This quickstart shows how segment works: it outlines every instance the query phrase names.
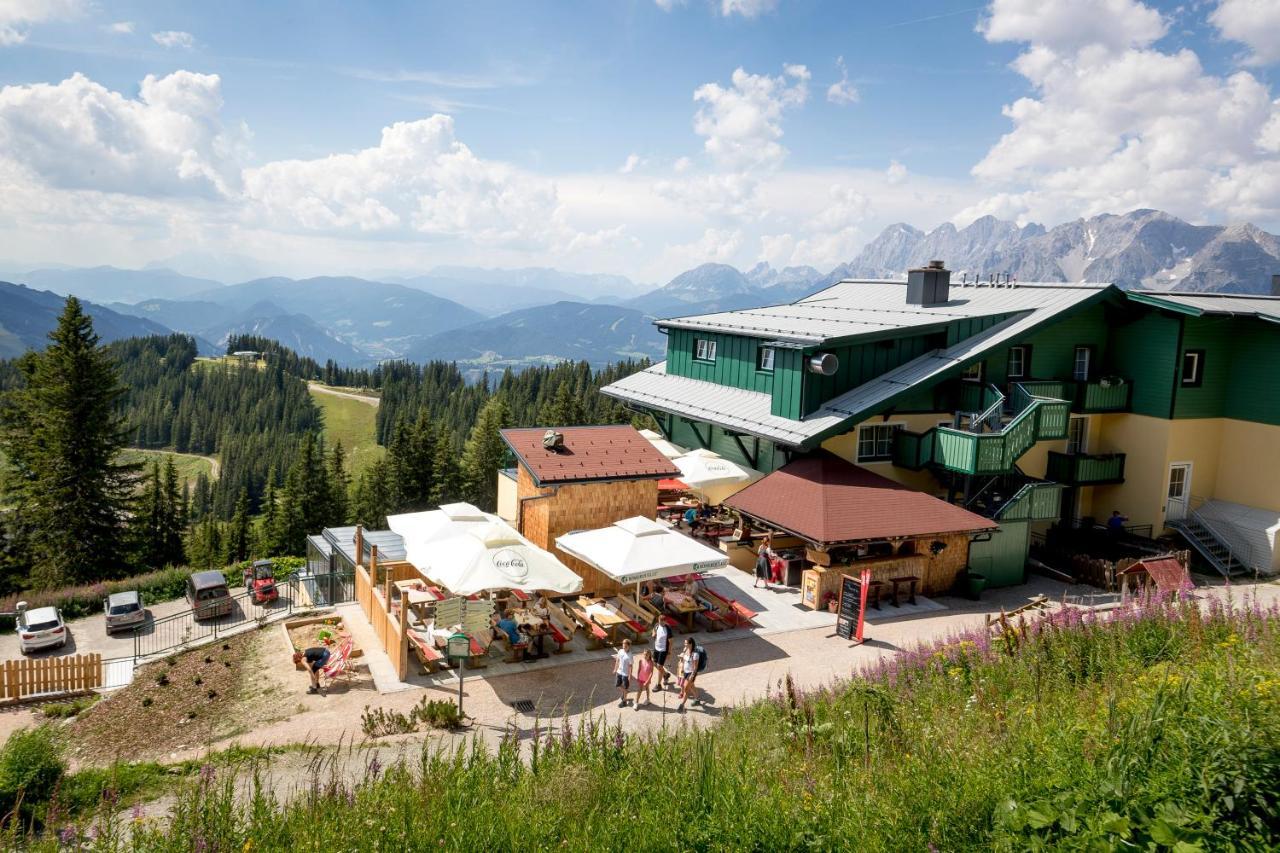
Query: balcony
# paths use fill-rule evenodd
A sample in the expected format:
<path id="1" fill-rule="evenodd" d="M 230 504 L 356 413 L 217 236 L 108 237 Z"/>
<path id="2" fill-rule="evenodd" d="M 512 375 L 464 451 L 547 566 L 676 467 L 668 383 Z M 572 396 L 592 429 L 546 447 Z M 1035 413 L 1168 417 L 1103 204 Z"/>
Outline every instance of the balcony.
<path id="1" fill-rule="evenodd" d="M 1026 484 L 1009 500 L 1002 505 L 992 516 L 997 520 L 1003 522 L 1058 520 L 1061 515 L 1061 499 L 1063 487 L 1060 483 L 1038 482 L 1031 482 Z"/>
<path id="2" fill-rule="evenodd" d="M 1068 454 L 1049 451 L 1046 469 L 1046 479 L 1067 485 L 1078 486 L 1122 483 L 1124 479 L 1125 453 L 1099 454 Z"/>
<path id="3" fill-rule="evenodd" d="M 1122 412 L 1129 411 L 1132 388 L 1132 382 L 1122 378 L 1111 378 L 1102 381 L 1084 382 L 1076 383 L 1074 402 L 1074 411 L 1087 414 L 1091 413 Z"/>

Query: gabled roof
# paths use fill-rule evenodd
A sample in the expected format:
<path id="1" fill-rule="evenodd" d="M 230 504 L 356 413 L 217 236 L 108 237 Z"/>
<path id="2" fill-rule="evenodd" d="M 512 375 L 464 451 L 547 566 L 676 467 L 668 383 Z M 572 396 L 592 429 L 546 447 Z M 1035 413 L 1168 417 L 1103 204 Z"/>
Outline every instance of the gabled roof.
<path id="1" fill-rule="evenodd" d="M 825 544 L 996 530 L 996 522 L 861 468 L 824 450 L 791 462 L 725 500 L 725 504 L 757 520 L 817 543 Z"/>
<path id="2" fill-rule="evenodd" d="M 1014 315 L 981 332 L 944 349 L 930 351 L 824 403 L 819 409 L 799 421 L 771 414 L 771 395 L 668 374 L 664 362 L 625 378 L 602 389 L 603 394 L 637 405 L 714 424 L 726 429 L 758 436 L 784 445 L 807 448 L 892 405 L 895 400 L 919 387 L 958 374 L 967 364 L 1066 313 L 1101 298 L 1113 287 L 1064 287 L 1044 306 Z"/>
<path id="3" fill-rule="evenodd" d="M 1273 322 L 1280 322 L 1280 296 L 1214 293 L 1164 292 L 1150 291 L 1128 291 L 1126 295 L 1134 301 L 1194 316 L 1211 315 L 1223 315 L 1252 317 Z"/>
<path id="4" fill-rule="evenodd" d="M 630 479 L 656 479 L 679 476 L 680 471 L 632 426 L 613 426 L 558 427 L 553 429 L 564 437 L 559 449 L 551 450 L 542 445 L 547 428 L 505 429 L 500 434 L 538 484 Z"/>
<path id="5" fill-rule="evenodd" d="M 917 334 L 942 328 L 959 319 L 1057 309 L 1110 286 L 1103 283 L 1018 283 L 1011 285 L 965 285 L 952 280 L 948 301 L 931 307 L 906 304 L 906 281 L 845 280 L 791 304 L 683 317 L 657 321 L 660 327 L 701 330 L 768 339 L 783 345 L 818 345 L 864 337 L 896 336 L 908 331 Z"/>

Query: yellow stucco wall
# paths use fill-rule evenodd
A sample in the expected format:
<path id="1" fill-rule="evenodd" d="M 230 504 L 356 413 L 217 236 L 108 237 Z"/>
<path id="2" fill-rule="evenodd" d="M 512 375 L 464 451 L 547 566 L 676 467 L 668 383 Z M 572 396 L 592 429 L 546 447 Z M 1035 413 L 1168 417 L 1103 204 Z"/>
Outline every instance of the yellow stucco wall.
<path id="1" fill-rule="evenodd" d="M 1257 423 L 1222 419 L 1221 450 L 1218 456 L 1218 474 L 1213 496 L 1221 500 L 1280 512 L 1280 427 Z"/>
<path id="2" fill-rule="evenodd" d="M 914 489 L 936 495 L 943 491 L 943 487 L 928 470 L 914 471 L 892 465 L 892 461 L 872 462 L 857 462 L 857 440 L 858 426 L 849 432 L 829 439 L 822 443 L 821 447 L 846 460 Z M 951 422 L 951 413 L 940 412 L 936 413 L 892 415 L 886 420 L 880 417 L 870 418 L 857 426 L 887 423 L 903 425 L 904 429 L 914 432 L 922 433 L 944 421 Z"/>

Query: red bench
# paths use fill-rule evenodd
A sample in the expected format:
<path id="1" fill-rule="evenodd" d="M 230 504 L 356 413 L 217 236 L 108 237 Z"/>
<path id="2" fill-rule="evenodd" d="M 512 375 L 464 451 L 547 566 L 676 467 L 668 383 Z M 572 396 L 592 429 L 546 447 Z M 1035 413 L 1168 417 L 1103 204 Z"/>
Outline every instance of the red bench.
<path id="1" fill-rule="evenodd" d="M 725 616 L 734 623 L 734 627 L 741 627 L 752 622 L 758 613 L 747 608 L 734 599 L 728 599 L 709 588 L 704 588 L 703 593 L 726 611 Z"/>
<path id="2" fill-rule="evenodd" d="M 440 662 L 444 659 L 444 654 L 431 645 L 416 631 L 410 630 L 408 636 L 417 657 L 425 671 L 429 673 L 434 673 L 438 671 Z"/>

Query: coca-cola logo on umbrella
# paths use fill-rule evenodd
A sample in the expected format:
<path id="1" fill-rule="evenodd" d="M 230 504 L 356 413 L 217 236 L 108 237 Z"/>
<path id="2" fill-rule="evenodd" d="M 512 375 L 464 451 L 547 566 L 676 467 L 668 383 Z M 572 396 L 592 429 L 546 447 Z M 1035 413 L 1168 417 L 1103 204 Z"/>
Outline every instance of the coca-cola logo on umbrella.
<path id="1" fill-rule="evenodd" d="M 527 576 L 529 571 L 528 566 L 524 558 L 513 550 L 503 549 L 495 553 L 493 557 L 493 566 L 515 580 L 522 580 Z"/>

